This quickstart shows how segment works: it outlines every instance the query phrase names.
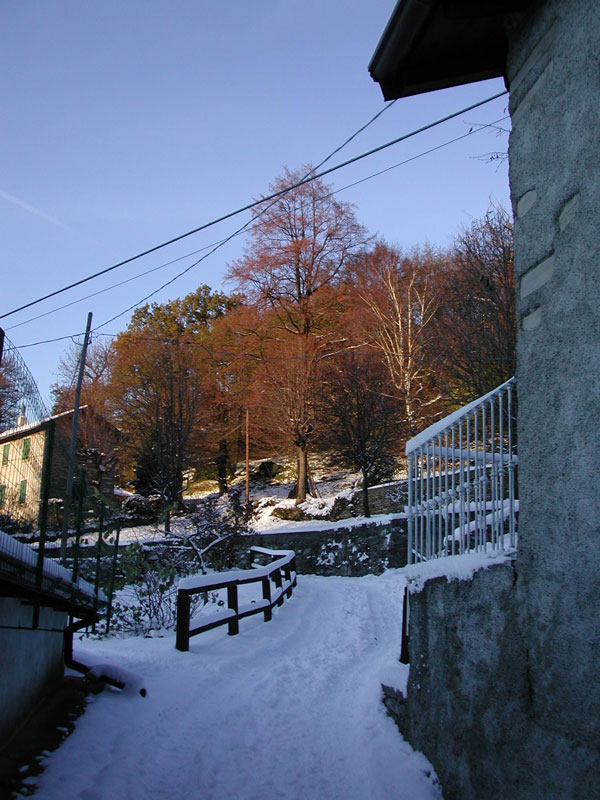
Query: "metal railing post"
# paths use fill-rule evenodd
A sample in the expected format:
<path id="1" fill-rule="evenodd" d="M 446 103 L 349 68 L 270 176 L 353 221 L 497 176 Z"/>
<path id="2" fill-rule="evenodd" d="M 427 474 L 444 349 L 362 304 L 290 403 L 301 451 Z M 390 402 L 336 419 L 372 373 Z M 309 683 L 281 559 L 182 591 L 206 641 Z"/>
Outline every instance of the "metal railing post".
<path id="1" fill-rule="evenodd" d="M 516 498 L 516 444 L 513 432 L 514 412 L 513 394 L 515 382 L 513 377 L 499 387 L 448 416 L 446 426 L 443 420 L 431 426 L 431 435 L 427 438 L 427 430 L 406 444 L 408 467 L 408 494 L 407 519 L 408 563 L 457 553 L 503 551 L 509 537 L 511 547 L 515 547 L 517 534 L 515 522 L 518 505 Z M 506 525 L 510 535 L 505 537 Z"/>

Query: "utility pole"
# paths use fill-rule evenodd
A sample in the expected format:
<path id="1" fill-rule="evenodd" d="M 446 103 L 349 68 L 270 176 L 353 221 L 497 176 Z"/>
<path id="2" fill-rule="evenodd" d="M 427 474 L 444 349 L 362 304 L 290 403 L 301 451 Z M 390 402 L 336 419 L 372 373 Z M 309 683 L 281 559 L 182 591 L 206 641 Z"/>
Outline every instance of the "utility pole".
<path id="1" fill-rule="evenodd" d="M 71 508 L 73 477 L 75 462 L 80 397 L 90 333 L 92 320 L 92 312 L 89 312 L 83 345 L 80 355 L 78 377 L 75 394 L 70 446 L 67 469 L 66 491 L 64 500 L 60 556 L 62 562 L 66 561 L 66 555 L 68 536 L 68 527 Z"/>
<path id="2" fill-rule="evenodd" d="M 245 497 L 246 503 L 246 507 L 248 507 L 250 502 L 249 479 L 249 411 L 250 410 L 246 409 L 246 426 L 245 447 L 246 469 L 246 492 Z"/>

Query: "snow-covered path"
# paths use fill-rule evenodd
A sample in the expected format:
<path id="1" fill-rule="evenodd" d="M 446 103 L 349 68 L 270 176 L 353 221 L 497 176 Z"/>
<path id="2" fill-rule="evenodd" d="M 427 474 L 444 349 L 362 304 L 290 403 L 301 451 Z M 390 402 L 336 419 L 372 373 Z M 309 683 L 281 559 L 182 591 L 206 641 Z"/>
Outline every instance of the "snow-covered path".
<path id="1" fill-rule="evenodd" d="M 38 800 L 104 800 L 201 798 L 205 800 L 261 800 L 278 797 L 293 800 L 425 800 L 442 797 L 424 757 L 416 753 L 403 741 L 381 702 L 380 681 L 400 686 L 405 680 L 404 667 L 398 664 L 403 579 L 392 571 L 381 577 L 331 578 L 300 576 L 293 598 L 274 610 L 273 621 L 263 624 L 261 615 L 240 621 L 240 635 L 230 638 L 223 627 L 192 638 L 188 654 L 174 650 L 174 637 L 87 642 L 76 650 L 75 657 L 87 663 L 111 662 L 143 675 L 149 696 L 105 692 L 94 699 L 65 743 L 47 761 L 47 769 L 39 778 Z"/>

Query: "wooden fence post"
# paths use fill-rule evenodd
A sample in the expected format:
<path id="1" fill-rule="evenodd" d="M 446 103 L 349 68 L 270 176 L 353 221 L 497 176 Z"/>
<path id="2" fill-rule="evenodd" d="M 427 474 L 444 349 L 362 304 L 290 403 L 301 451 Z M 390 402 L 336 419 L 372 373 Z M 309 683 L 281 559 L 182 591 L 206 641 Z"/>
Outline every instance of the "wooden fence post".
<path id="1" fill-rule="evenodd" d="M 264 621 L 270 621 L 272 618 L 271 595 L 271 589 L 269 576 L 262 579 L 262 593 L 263 599 L 268 600 L 269 606 L 265 608 L 264 613 Z"/>
<path id="2" fill-rule="evenodd" d="M 408 605 L 409 601 L 408 596 L 408 587 L 405 587 L 404 592 L 402 623 L 401 646 L 401 652 L 399 661 L 404 664 L 409 664 L 408 639 Z"/>
<path id="3" fill-rule="evenodd" d="M 180 651 L 185 652 L 189 650 L 189 636 L 190 614 L 190 596 L 186 591 L 179 590 L 177 596 L 177 613 L 176 636 L 176 648 Z"/>
<path id="4" fill-rule="evenodd" d="M 288 564 L 283 567 L 284 576 L 286 581 L 289 582 L 289 586 L 285 593 L 288 599 L 292 596 L 291 570 L 290 564 Z"/>
<path id="5" fill-rule="evenodd" d="M 238 603 L 238 588 L 236 584 L 227 586 L 228 608 L 234 611 L 236 616 L 229 621 L 228 626 L 228 635 L 235 635 L 239 633 L 239 620 L 237 616 L 239 610 Z"/>
<path id="6" fill-rule="evenodd" d="M 276 569 L 273 574 L 273 579 L 276 587 L 279 589 L 282 587 L 282 578 L 281 569 Z M 283 591 L 278 598 L 276 602 L 278 606 L 282 606 L 284 601 Z"/>

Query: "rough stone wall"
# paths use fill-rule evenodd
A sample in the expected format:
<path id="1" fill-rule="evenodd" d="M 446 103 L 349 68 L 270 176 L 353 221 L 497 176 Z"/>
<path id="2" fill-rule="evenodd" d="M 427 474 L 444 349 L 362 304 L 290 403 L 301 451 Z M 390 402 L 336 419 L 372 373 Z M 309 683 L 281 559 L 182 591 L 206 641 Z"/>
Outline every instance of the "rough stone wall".
<path id="1" fill-rule="evenodd" d="M 497 800 L 518 797 L 518 777 L 512 769 L 520 744 L 526 737 L 526 723 L 523 711 L 527 704 L 526 672 L 519 632 L 515 625 L 514 565 L 508 562 L 476 573 L 471 581 L 439 578 L 428 581 L 421 592 L 410 596 L 410 618 L 408 703 L 388 695 L 386 702 L 403 734 L 415 749 L 422 750 L 434 765 L 441 782 L 445 800 Z"/>
<path id="2" fill-rule="evenodd" d="M 39 629 L 31 630 L 33 606 L 23 604 L 16 598 L 0 598 L 0 627 L 2 631 L 2 646 L 0 650 L 0 741 L 5 740 L 33 706 L 49 682 L 60 679 L 63 673 L 63 631 L 66 624 L 66 614 L 46 608 L 40 609 Z M 11 628 L 21 625 L 23 629 L 15 630 Z"/>
<path id="3" fill-rule="evenodd" d="M 598 601 L 600 558 L 600 314 L 600 139 L 600 15 L 597 0 L 555 0 L 536 4 L 530 17 L 515 20 L 507 67 L 511 93 L 510 183 L 515 220 L 515 266 L 517 277 L 519 326 L 517 379 L 519 400 L 520 533 L 517 588 L 520 621 L 527 647 L 527 664 L 532 696 L 532 715 L 540 731 L 538 762 L 543 755 L 551 761 L 539 767 L 552 770 L 553 759 L 568 742 L 579 743 L 578 758 L 563 755 L 560 767 L 568 773 L 581 772 L 565 789 L 567 797 L 600 797 L 600 767 L 589 760 L 600 751 L 600 615 Z M 586 780 L 595 786 L 587 795 Z"/>
<path id="4" fill-rule="evenodd" d="M 445 800 L 595 800 L 600 797 L 597 753 L 567 721 L 579 711 L 565 705 L 565 730 L 549 730 L 537 712 L 530 657 L 520 626 L 520 600 L 514 584 L 518 582 L 518 561 L 478 571 L 469 582 L 439 578 L 426 582 L 421 592 L 410 595 L 409 653 L 410 669 L 406 699 L 396 691 L 384 688 L 384 702 L 407 740 L 430 759 L 440 779 Z M 584 689 L 593 694 L 594 686 Z"/>
<path id="5" fill-rule="evenodd" d="M 387 568 L 406 566 L 407 560 L 406 520 L 398 519 L 384 525 L 367 524 L 350 528 L 342 528 L 320 531 L 307 531 L 300 533 L 257 534 L 238 537 L 236 544 L 238 566 L 247 567 L 249 546 L 256 545 L 273 549 L 293 549 L 296 553 L 296 566 L 299 574 L 359 576 L 367 574 L 380 574 Z"/>
<path id="6" fill-rule="evenodd" d="M 381 514 L 398 513 L 402 512 L 407 501 L 407 497 L 408 485 L 406 480 L 374 486 L 368 488 L 369 504 L 371 514 Z M 362 497 L 362 493 L 356 493 L 354 501 L 354 505 L 359 508 L 361 507 Z"/>
<path id="7" fill-rule="evenodd" d="M 433 581 L 411 598 L 409 691 L 406 703 L 389 696 L 388 701 L 409 741 L 431 759 L 442 781 L 445 800 L 590 800 L 600 797 L 600 619 L 598 600 L 600 559 L 600 472 L 596 466 L 600 447 L 600 197 L 600 17 L 597 0 L 540 0 L 526 13 L 507 20 L 510 49 L 507 65 L 511 94 L 510 182 L 515 222 L 515 255 L 519 324 L 517 372 L 520 500 L 519 549 L 514 567 L 499 567 L 476 574 L 472 582 Z"/>

